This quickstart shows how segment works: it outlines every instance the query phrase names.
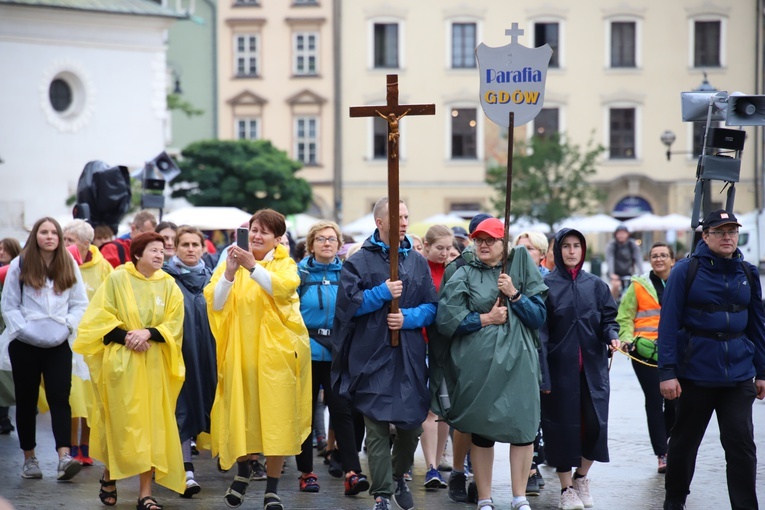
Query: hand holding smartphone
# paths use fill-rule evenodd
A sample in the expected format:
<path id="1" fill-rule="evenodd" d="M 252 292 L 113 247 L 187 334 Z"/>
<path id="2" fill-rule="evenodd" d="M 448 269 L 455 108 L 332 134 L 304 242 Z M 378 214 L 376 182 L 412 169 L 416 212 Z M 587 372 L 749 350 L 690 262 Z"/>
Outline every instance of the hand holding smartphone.
<path id="1" fill-rule="evenodd" d="M 236 240 L 237 246 L 244 250 L 249 251 L 249 229 L 244 227 L 238 227 L 236 233 Z"/>

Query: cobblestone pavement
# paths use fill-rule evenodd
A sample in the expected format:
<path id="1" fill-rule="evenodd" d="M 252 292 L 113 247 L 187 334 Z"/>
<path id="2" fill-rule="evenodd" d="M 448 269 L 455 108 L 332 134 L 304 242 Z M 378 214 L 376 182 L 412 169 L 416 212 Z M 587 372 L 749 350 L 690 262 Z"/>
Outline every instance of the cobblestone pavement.
<path id="1" fill-rule="evenodd" d="M 609 430 L 611 463 L 596 464 L 590 472 L 592 492 L 596 509 L 661 509 L 663 499 L 663 475 L 656 473 L 656 460 L 651 451 L 644 414 L 642 393 L 626 357 L 617 354 L 611 372 L 612 391 Z M 22 458 L 16 434 L 0 437 L 0 493 L 18 509 L 104 509 L 97 497 L 101 466 L 86 467 L 70 482 L 55 482 L 56 459 L 48 414 L 38 417 L 38 455 L 44 475 L 44 480 L 23 480 L 20 476 Z M 320 478 L 321 493 L 309 494 L 299 492 L 294 458 L 289 460 L 279 491 L 288 510 L 311 509 L 337 509 L 348 510 L 371 509 L 375 503 L 368 494 L 352 497 L 343 496 L 342 480 L 330 477 L 320 457 L 314 467 Z M 695 477 L 688 501 L 688 509 L 729 508 L 725 478 L 725 464 L 716 423 L 713 418 L 699 453 Z M 157 486 L 154 494 L 167 510 L 225 509 L 223 495 L 234 473 L 220 473 L 205 451 L 195 461 L 198 481 L 203 488 L 202 492 L 190 500 L 181 499 L 177 494 Z M 426 469 L 419 451 L 415 458 L 414 479 L 410 484 L 417 509 L 464 510 L 475 506 L 451 502 L 445 490 L 425 491 L 422 486 Z M 509 509 L 512 496 L 509 486 L 508 449 L 506 445 L 497 445 L 493 486 L 493 497 L 498 509 Z M 548 482 L 539 497 L 529 498 L 534 510 L 555 509 L 558 504 L 559 487 L 554 470 L 543 466 L 542 472 Z M 118 482 L 119 501 L 115 509 L 135 508 L 138 491 L 138 479 L 134 478 Z M 756 400 L 754 407 L 756 441 L 761 452 L 765 450 L 765 403 Z M 261 509 L 265 482 L 252 482 L 249 487 L 242 509 Z M 758 493 L 760 501 L 765 503 L 765 470 L 761 461 L 758 471 Z M 362 463 L 366 468 L 366 459 L 362 455 Z"/>

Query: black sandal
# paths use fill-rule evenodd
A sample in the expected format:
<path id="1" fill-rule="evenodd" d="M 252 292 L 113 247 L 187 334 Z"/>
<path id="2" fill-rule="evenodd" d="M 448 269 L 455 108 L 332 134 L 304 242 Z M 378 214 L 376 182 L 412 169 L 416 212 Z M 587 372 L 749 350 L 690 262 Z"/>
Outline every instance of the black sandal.
<path id="1" fill-rule="evenodd" d="M 102 477 L 99 481 L 100 483 L 99 498 L 104 505 L 109 506 L 115 506 L 117 502 L 117 488 L 116 490 L 117 480 L 104 480 Z M 114 490 L 109 491 L 104 489 L 106 487 L 110 487 L 113 486 Z M 110 502 L 106 500 L 114 500 Z"/>
<path id="2" fill-rule="evenodd" d="M 156 499 L 152 496 L 146 496 L 146 497 L 139 499 L 137 505 L 137 510 L 162 510 L 163 506 L 158 504 Z"/>
<path id="3" fill-rule="evenodd" d="M 227 506 L 231 508 L 236 508 L 242 505 L 247 488 L 249 484 L 249 477 L 244 477 L 236 475 L 232 483 L 224 495 L 224 500 Z"/>
<path id="4" fill-rule="evenodd" d="M 275 493 L 266 493 L 264 496 L 264 510 L 284 510 L 284 507 L 279 496 Z"/>

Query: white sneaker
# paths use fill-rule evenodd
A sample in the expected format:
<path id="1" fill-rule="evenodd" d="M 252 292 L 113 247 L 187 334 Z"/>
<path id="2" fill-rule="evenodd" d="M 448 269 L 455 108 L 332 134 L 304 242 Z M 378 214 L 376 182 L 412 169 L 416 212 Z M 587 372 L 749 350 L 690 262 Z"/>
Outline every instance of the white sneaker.
<path id="1" fill-rule="evenodd" d="M 25 459 L 22 470 L 21 478 L 30 479 L 41 479 L 43 475 L 40 469 L 38 461 L 35 456 Z"/>
<path id="2" fill-rule="evenodd" d="M 588 477 L 584 477 L 582 478 L 574 479 L 573 484 L 574 488 L 583 504 L 585 508 L 590 508 L 594 506 L 594 502 L 591 496 L 589 486 L 590 481 Z"/>
<path id="3" fill-rule="evenodd" d="M 584 510 L 584 505 L 576 491 L 570 487 L 561 494 L 560 499 L 559 508 L 562 510 Z"/>
<path id="4" fill-rule="evenodd" d="M 186 471 L 186 488 L 184 493 L 180 496 L 187 499 L 192 497 L 200 492 L 201 492 L 201 487 L 194 478 L 194 471 Z"/>
<path id="5" fill-rule="evenodd" d="M 69 480 L 79 472 L 82 466 L 80 462 L 72 458 L 70 454 L 64 454 L 59 460 L 57 471 L 57 481 L 64 481 Z"/>

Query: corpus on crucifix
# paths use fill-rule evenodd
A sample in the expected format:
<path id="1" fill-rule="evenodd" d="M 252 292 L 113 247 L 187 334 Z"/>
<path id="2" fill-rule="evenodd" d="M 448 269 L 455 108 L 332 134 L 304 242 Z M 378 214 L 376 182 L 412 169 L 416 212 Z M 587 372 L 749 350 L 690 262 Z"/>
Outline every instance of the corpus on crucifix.
<path id="1" fill-rule="evenodd" d="M 399 231 L 393 226 L 398 225 L 399 209 L 397 205 L 399 201 L 399 173 L 398 156 L 399 122 L 404 116 L 435 115 L 435 104 L 417 104 L 399 105 L 398 75 L 393 74 L 386 77 L 387 88 L 386 105 L 376 106 L 360 106 L 350 107 L 350 117 L 382 117 L 388 124 L 388 194 L 390 235 L 388 241 L 390 248 L 389 258 L 390 264 L 390 281 L 398 280 L 398 261 Z M 394 329 L 391 333 L 391 345 L 398 346 L 398 331 Z M 391 303 L 390 309 L 391 313 L 398 313 L 398 300 L 394 299 Z"/>

